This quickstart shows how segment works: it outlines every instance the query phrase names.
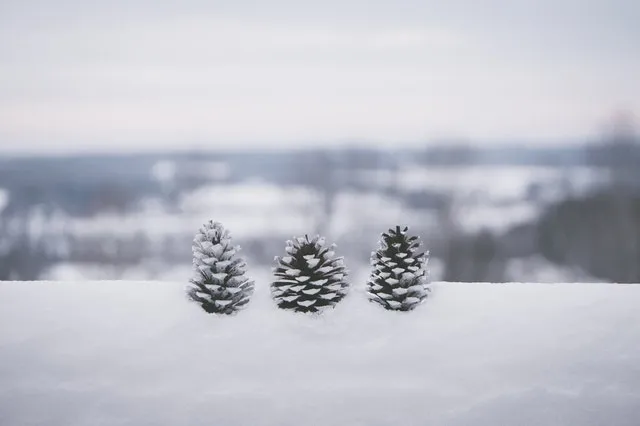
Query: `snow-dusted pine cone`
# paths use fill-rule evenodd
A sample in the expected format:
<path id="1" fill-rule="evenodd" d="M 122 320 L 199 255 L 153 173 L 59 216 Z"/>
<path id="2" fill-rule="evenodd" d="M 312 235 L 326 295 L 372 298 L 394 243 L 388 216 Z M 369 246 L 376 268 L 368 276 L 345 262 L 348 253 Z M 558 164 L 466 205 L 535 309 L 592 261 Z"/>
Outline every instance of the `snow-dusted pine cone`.
<path id="1" fill-rule="evenodd" d="M 410 311 L 424 301 L 428 293 L 428 273 L 426 269 L 429 253 L 419 252 L 420 244 L 417 236 L 407 236 L 408 228 L 395 227 L 382 235 L 378 250 L 372 253 L 371 264 L 374 268 L 367 284 L 367 293 L 370 301 L 375 302 L 390 310 Z"/>
<path id="2" fill-rule="evenodd" d="M 231 237 L 228 231 L 218 222 L 210 221 L 202 226 L 194 239 L 192 248 L 193 254 L 194 277 L 190 281 L 188 292 L 190 298 L 201 305 L 205 312 L 219 314 L 232 314 L 244 307 L 249 301 L 254 289 L 254 282 L 244 276 L 246 265 L 244 259 L 235 256 L 240 248 L 231 246 Z"/>
<path id="3" fill-rule="evenodd" d="M 275 258 L 277 265 L 274 269 L 275 280 L 271 286 L 271 293 L 279 308 L 292 310 L 300 312 L 317 312 L 328 307 L 332 307 L 344 297 L 348 290 L 348 284 L 346 280 L 347 272 L 343 262 L 343 258 L 334 258 L 335 244 L 324 248 L 325 240 L 317 236 L 312 239 L 306 236 L 297 238 L 292 241 L 287 241 L 286 256 Z"/>

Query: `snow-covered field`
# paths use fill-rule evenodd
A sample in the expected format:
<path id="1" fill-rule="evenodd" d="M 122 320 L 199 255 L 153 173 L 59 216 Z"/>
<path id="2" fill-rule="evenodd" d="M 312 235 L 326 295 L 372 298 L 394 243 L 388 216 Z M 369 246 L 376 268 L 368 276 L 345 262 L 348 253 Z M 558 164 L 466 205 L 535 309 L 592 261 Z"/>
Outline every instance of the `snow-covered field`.
<path id="1" fill-rule="evenodd" d="M 397 171 L 368 171 L 357 174 L 362 183 L 372 183 L 380 188 L 394 186 L 405 191 L 428 190 L 445 193 L 450 193 L 462 198 L 477 198 L 499 202 L 517 201 L 523 199 L 532 186 L 539 187 L 541 198 L 552 201 L 564 196 L 562 185 L 576 193 L 582 193 L 603 182 L 606 177 L 602 171 L 584 166 L 562 167 L 509 165 L 505 166 L 428 166 L 408 165 Z"/>
<path id="2" fill-rule="evenodd" d="M 43 250 L 54 260 L 37 278 L 52 280 L 172 280 L 184 278 L 189 267 L 190 239 L 201 225 L 211 219 L 222 222 L 232 232 L 235 242 L 246 248 L 246 255 L 264 264 L 271 261 L 276 241 L 285 241 L 294 236 L 320 232 L 336 244 L 352 268 L 367 267 L 363 254 L 372 250 L 380 233 L 396 224 L 407 224 L 424 239 L 436 263 L 443 254 L 430 242 L 444 240 L 452 235 L 475 234 L 487 230 L 499 239 L 519 225 L 533 225 L 551 203 L 592 190 L 602 183 L 606 177 L 601 170 L 587 167 L 504 166 L 497 165 L 444 167 L 407 163 L 397 170 L 340 170 L 334 178 L 338 186 L 327 193 L 318 188 L 302 185 L 283 185 L 255 176 L 239 181 L 229 179 L 236 171 L 229 163 L 181 164 L 163 160 L 154 164 L 148 171 L 150 179 L 157 181 L 168 195 L 179 187 L 180 179 L 205 173 L 209 181 L 201 186 L 181 192 L 170 203 L 159 194 L 141 196 L 132 210 L 120 211 L 106 209 L 89 216 L 73 216 L 60 209 L 38 205 L 23 214 L 2 215 L 2 211 L 14 197 L 6 190 L 0 189 L 0 252 L 10 244 L 28 238 L 31 246 Z M 520 258 L 511 258 L 504 279 L 518 281 L 592 281 L 586 273 L 550 263 L 536 253 L 525 253 Z M 435 270 L 431 274 L 436 280 L 444 277 Z M 348 181 L 357 186 L 340 184 Z"/>
<path id="3" fill-rule="evenodd" d="M 529 425 L 638 426 L 640 409 L 640 285 L 584 284 L 469 284 L 435 283 L 428 301 L 411 313 L 390 313 L 367 302 L 358 287 L 336 309 L 316 318 L 277 310 L 269 298 L 267 285 L 258 286 L 249 308 L 234 317 L 211 317 L 184 299 L 184 282 L 0 282 L 0 425 L 74 426 L 79 425 L 451 425 L 524 426 Z"/>
<path id="4" fill-rule="evenodd" d="M 439 194 L 449 194 L 455 203 L 451 218 L 465 231 L 472 233 L 485 229 L 500 233 L 515 225 L 533 220 L 538 217 L 545 204 L 592 189 L 602 181 L 602 174 L 585 167 L 567 168 L 511 166 L 507 167 L 436 167 L 430 168 L 407 166 L 406 170 L 393 174 L 382 171 L 356 173 L 355 177 L 371 186 L 367 193 L 343 189 L 336 191 L 329 232 L 333 238 L 339 238 L 355 227 L 376 234 L 396 223 L 417 224 L 424 228 L 436 228 L 438 224 L 435 211 L 410 207 L 402 201 L 383 194 L 378 190 L 396 185 L 398 192 L 429 190 Z M 121 214 L 109 212 L 86 218 L 70 217 L 60 212 L 45 216 L 41 210 L 35 209 L 28 217 L 30 235 L 51 239 L 57 236 L 68 235 L 80 238 L 105 234 L 107 229 L 110 236 L 128 236 L 139 233 L 153 240 L 170 235 L 192 234 L 203 223 L 213 218 L 225 224 L 237 238 L 300 235 L 315 229 L 317 212 L 322 209 L 320 193 L 304 186 L 283 187 L 265 181 L 256 180 L 232 184 L 216 182 L 199 188 L 182 196 L 171 212 L 155 199 L 141 199 L 138 211 Z M 160 161 L 152 170 L 152 176 L 171 187 L 171 165 Z M 222 164 L 216 164 L 212 170 L 226 170 Z M 3 204 L 3 194 L 0 189 L 0 209 Z M 535 199 L 529 199 L 531 191 L 537 194 Z M 10 221 L 6 231 L 10 234 L 12 227 Z"/>

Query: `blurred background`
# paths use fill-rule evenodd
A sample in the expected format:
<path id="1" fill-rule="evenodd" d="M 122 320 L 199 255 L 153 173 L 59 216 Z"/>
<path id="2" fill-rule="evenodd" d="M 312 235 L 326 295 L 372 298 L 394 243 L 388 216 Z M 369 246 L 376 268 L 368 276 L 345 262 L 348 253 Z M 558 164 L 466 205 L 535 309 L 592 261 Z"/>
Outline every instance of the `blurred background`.
<path id="1" fill-rule="evenodd" d="M 336 244 L 359 282 L 367 278 L 369 253 L 376 248 L 380 233 L 398 223 L 409 225 L 431 252 L 431 279 L 452 281 L 605 282 L 640 282 L 640 143 L 637 118 L 640 110 L 640 5 L 635 0 L 585 1 L 412 0 L 295 2 L 291 1 L 79 1 L 0 0 L 0 280 L 64 280 L 119 279 L 187 280 L 191 274 L 191 241 L 201 224 L 211 219 L 223 222 L 241 246 L 252 270 L 269 270 L 275 256 L 283 253 L 285 240 L 306 233 L 321 233 Z"/>

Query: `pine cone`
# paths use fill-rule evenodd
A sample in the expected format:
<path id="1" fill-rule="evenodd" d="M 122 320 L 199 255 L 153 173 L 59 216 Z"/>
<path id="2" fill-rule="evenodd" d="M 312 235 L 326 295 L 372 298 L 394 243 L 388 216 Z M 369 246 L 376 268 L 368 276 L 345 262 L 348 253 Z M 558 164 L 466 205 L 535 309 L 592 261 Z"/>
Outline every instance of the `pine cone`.
<path id="1" fill-rule="evenodd" d="M 377 251 L 372 253 L 371 262 L 373 271 L 367 284 L 367 293 L 370 301 L 375 302 L 390 310 L 410 311 L 425 300 L 429 290 L 427 286 L 428 282 L 428 273 L 425 269 L 428 261 L 428 253 L 418 252 L 420 244 L 417 236 L 407 236 L 408 226 L 403 229 L 399 226 L 382 234 L 382 239 L 379 243 L 380 247 Z"/>
<path id="2" fill-rule="evenodd" d="M 193 254 L 194 277 L 190 281 L 188 292 L 190 298 L 201 305 L 205 312 L 219 314 L 233 314 L 245 306 L 249 301 L 254 289 L 254 282 L 244 276 L 246 264 L 242 258 L 236 258 L 236 254 L 241 248 L 232 246 L 229 232 L 218 222 L 209 221 L 207 224 L 203 225 L 194 239 L 192 248 Z"/>
<path id="3" fill-rule="evenodd" d="M 311 239 L 306 235 L 287 242 L 286 252 L 288 256 L 275 258 L 277 265 L 274 269 L 274 274 L 277 279 L 271 285 L 272 296 L 276 302 L 279 308 L 293 310 L 299 312 L 318 312 L 328 307 L 332 307 L 344 298 L 348 290 L 348 284 L 345 279 L 348 273 L 341 258 L 333 258 L 335 245 L 324 248 L 325 239 L 318 236 Z"/>

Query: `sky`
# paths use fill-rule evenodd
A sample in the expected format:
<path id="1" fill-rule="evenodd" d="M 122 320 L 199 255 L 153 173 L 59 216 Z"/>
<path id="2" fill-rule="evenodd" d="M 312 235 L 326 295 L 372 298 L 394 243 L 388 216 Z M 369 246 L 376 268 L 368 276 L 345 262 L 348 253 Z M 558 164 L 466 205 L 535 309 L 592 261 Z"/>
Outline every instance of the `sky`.
<path id="1" fill-rule="evenodd" d="M 596 134 L 606 118 L 620 109 L 640 116 L 640 3 L 636 0 L 503 0 L 384 0 L 265 1 L 237 0 L 218 1 L 116 0 L 106 1 L 0 0 L 0 151 L 139 150 L 165 148 L 232 148 L 297 147 L 315 144 L 339 145 L 349 143 L 423 143 L 440 140 L 467 140 L 485 144 L 517 140 L 540 144 L 576 140 Z"/>

